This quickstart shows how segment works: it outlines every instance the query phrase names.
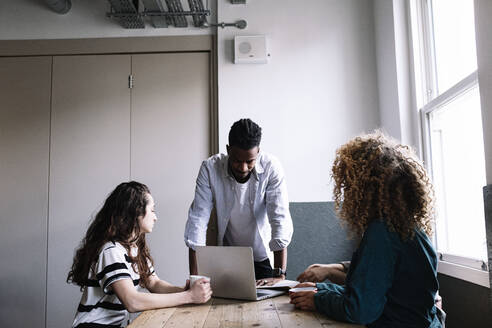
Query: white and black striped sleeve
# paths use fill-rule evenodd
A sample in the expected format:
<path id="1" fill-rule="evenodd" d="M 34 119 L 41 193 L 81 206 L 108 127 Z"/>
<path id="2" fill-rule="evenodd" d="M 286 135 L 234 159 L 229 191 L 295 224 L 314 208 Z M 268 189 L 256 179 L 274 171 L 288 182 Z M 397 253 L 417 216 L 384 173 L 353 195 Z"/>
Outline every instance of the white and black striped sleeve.
<path id="1" fill-rule="evenodd" d="M 124 279 L 128 279 L 133 280 L 129 268 L 129 264 L 125 258 L 126 253 L 121 248 L 114 246 L 110 246 L 103 250 L 100 254 L 96 268 L 96 278 L 104 293 L 109 294 L 112 292 L 108 288 L 116 281 Z"/>

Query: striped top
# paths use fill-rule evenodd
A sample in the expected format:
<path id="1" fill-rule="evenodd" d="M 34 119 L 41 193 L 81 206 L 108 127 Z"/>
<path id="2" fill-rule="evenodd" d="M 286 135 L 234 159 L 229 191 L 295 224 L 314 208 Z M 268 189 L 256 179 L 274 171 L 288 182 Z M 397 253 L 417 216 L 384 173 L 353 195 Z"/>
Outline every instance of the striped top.
<path id="1" fill-rule="evenodd" d="M 127 279 L 132 279 L 135 287 L 137 291 L 145 291 L 145 289 L 139 286 L 140 277 L 138 273 L 133 270 L 130 259 L 125 248 L 119 243 L 108 242 L 103 246 L 94 270 L 90 269 L 88 285 L 84 287 L 83 294 L 73 322 L 72 327 L 81 328 L 109 328 L 126 326 L 129 319 L 129 313 L 112 290 L 111 285 L 118 280 Z M 137 248 L 130 249 L 134 257 L 137 253 Z M 151 272 L 155 272 L 151 266 Z"/>

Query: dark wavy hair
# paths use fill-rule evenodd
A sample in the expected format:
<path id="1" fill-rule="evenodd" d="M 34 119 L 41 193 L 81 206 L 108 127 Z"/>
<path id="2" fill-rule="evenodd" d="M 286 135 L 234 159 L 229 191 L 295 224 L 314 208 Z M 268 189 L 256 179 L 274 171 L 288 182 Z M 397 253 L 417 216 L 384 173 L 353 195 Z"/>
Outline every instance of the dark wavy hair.
<path id="1" fill-rule="evenodd" d="M 420 229 L 430 236 L 432 232 L 433 206 L 433 188 L 425 169 L 413 151 L 407 146 L 402 145 L 384 135 L 379 130 L 371 134 L 357 137 L 338 149 L 332 171 L 332 175 L 334 182 L 334 196 L 337 212 L 341 219 L 347 223 L 350 231 L 360 237 L 372 221 L 376 219 L 381 219 L 385 221 L 391 231 L 396 231 L 403 240 L 412 239 L 415 233 L 415 229 Z"/>
<path id="2" fill-rule="evenodd" d="M 228 138 L 229 140 L 229 146 L 235 146 L 239 148 L 244 150 L 248 150 L 260 145 L 261 140 L 262 132 L 260 127 L 254 122 L 248 118 L 246 119 L 241 119 L 235 122 L 232 126 L 230 130 Z"/>
<path id="3" fill-rule="evenodd" d="M 107 242 L 117 242 L 124 246 L 130 258 L 134 271 L 139 273 L 141 286 L 145 286 L 151 274 L 149 265 L 153 265 L 153 261 L 146 243 L 145 233 L 141 233 L 138 222 L 138 218 L 146 215 L 146 207 L 148 203 L 148 195 L 150 192 L 147 186 L 138 182 L 132 181 L 119 184 L 110 194 L 101 209 L 97 214 L 90 225 L 79 247 L 76 251 L 71 269 L 67 277 L 67 283 L 72 283 L 80 286 L 81 290 L 88 284 L 89 270 L 95 270 L 95 265 L 98 260 L 99 254 L 103 245 Z M 132 258 L 130 248 L 135 245 L 138 247 L 138 254 Z"/>

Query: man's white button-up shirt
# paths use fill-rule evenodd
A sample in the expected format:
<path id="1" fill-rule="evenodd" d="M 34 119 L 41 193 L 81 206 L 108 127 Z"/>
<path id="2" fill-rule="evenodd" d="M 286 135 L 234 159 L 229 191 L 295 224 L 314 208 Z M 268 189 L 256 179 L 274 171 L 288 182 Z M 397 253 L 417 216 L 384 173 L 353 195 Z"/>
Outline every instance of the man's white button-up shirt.
<path id="1" fill-rule="evenodd" d="M 265 250 L 277 251 L 287 247 L 291 240 L 293 232 L 292 220 L 290 214 L 286 183 L 282 167 L 276 158 L 264 152 L 259 152 L 251 177 L 250 200 L 251 212 L 254 216 Z M 235 199 L 234 191 L 233 191 L 235 180 L 228 168 L 228 156 L 223 154 L 217 154 L 202 162 L 196 182 L 195 196 L 189 210 L 184 237 L 186 245 L 194 250 L 196 246 L 204 246 L 206 242 L 206 232 L 212 209 L 215 205 L 217 214 L 218 236 L 218 244 L 223 246 L 223 241 Z"/>

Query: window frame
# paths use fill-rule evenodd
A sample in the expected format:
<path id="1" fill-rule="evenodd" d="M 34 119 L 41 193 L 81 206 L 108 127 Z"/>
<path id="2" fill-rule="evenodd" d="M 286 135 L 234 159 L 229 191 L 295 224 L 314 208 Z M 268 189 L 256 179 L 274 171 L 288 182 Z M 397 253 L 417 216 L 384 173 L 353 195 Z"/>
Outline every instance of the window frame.
<path id="1" fill-rule="evenodd" d="M 412 37 L 412 44 L 414 63 L 414 79 L 416 95 L 416 107 L 419 117 L 421 132 L 421 147 L 425 165 L 433 179 L 430 128 L 430 114 L 446 105 L 479 85 L 477 69 L 473 72 L 442 93 L 438 95 L 437 76 L 437 66 L 436 68 L 432 14 L 432 0 L 413 0 L 410 5 L 410 21 L 412 34 L 418 34 Z M 467 281 L 490 288 L 488 265 L 485 261 L 446 253 L 438 252 L 439 265 L 438 272 Z M 437 230 L 432 241 L 437 249 Z"/>

